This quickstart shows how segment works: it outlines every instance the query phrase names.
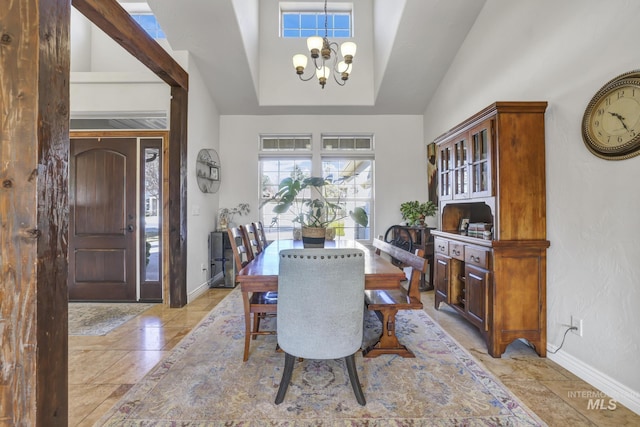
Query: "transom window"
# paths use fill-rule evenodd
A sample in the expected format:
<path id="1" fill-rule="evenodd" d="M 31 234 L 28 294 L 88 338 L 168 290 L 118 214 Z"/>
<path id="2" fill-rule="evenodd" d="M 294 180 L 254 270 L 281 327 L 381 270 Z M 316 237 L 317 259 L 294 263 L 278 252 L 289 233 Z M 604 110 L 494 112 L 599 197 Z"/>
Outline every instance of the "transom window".
<path id="1" fill-rule="evenodd" d="M 261 138 L 261 149 L 264 151 L 285 151 L 290 150 L 299 151 L 297 150 L 306 151 L 311 151 L 311 136 L 305 136 L 266 136 Z"/>
<path id="2" fill-rule="evenodd" d="M 313 36 L 325 37 L 325 17 L 326 17 L 327 37 L 332 38 L 348 38 L 353 37 L 353 16 L 352 5 L 348 3 L 336 3 L 327 5 L 327 11 L 326 15 L 322 3 L 280 2 L 280 17 L 281 25 L 280 29 L 282 37 L 291 38 L 305 38 Z"/>
<path id="3" fill-rule="evenodd" d="M 339 150 L 343 151 L 353 150 L 370 151 L 373 149 L 372 144 L 372 138 L 369 136 L 331 136 L 323 135 L 322 140 L 322 150 Z"/>

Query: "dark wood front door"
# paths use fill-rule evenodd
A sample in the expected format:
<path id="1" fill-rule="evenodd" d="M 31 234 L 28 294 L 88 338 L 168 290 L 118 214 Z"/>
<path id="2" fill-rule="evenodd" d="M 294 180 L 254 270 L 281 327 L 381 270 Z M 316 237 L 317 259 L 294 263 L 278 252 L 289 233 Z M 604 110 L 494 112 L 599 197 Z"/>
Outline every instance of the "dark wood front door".
<path id="1" fill-rule="evenodd" d="M 136 224 L 136 196 L 137 142 L 135 138 L 79 138 L 71 140 L 69 194 L 69 269 L 68 280 L 69 300 L 122 301 L 136 301 Z"/>

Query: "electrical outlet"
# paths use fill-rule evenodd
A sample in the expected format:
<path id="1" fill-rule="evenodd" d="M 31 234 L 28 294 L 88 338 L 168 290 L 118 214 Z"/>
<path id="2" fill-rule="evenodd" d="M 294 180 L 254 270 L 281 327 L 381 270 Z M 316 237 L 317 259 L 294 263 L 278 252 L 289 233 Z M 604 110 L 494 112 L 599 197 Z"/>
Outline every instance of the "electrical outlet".
<path id="1" fill-rule="evenodd" d="M 571 327 L 573 327 L 577 329 L 572 329 L 571 332 L 581 337 L 583 336 L 583 320 L 571 315 Z"/>

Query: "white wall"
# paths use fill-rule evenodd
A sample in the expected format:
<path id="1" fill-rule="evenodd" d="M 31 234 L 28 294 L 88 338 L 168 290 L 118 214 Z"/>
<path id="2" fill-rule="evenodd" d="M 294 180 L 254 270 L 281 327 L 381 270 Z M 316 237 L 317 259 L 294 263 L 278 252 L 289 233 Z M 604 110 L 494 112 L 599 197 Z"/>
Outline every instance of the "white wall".
<path id="1" fill-rule="evenodd" d="M 71 8 L 71 15 L 70 38 L 70 68 L 71 72 L 79 72 L 90 71 L 91 67 L 91 39 L 92 27 L 91 22 L 86 19 L 83 15 L 74 8 Z"/>
<path id="2" fill-rule="evenodd" d="M 426 146 L 424 141 L 421 116 L 223 116 L 220 125 L 220 142 L 223 167 L 220 195 L 220 207 L 233 207 L 242 201 L 250 204 L 251 212 L 247 220 L 258 220 L 258 207 L 259 181 L 257 164 L 260 134 L 289 133 L 312 133 L 314 147 L 319 147 L 321 133 L 358 132 L 374 134 L 375 154 L 375 215 L 372 219 L 372 236 L 384 233 L 388 227 L 401 221 L 399 206 L 404 201 L 417 199 L 427 201 Z M 429 218 L 435 224 L 436 218 Z"/>
<path id="3" fill-rule="evenodd" d="M 583 338 L 569 333 L 561 351 L 549 357 L 640 413 L 640 370 L 636 363 L 640 342 L 640 266 L 639 231 L 635 224 L 640 205 L 637 186 L 640 176 L 640 157 L 622 161 L 605 161 L 594 156 L 585 148 L 580 131 L 584 110 L 590 99 L 605 82 L 622 73 L 638 68 L 640 61 L 640 27 L 637 20 L 640 15 L 640 2 L 627 0 L 519 0 L 488 0 L 479 17 L 425 113 L 425 138 L 432 139 L 494 101 L 544 100 L 549 102 L 546 117 L 547 201 L 547 236 L 552 246 L 548 249 L 547 288 L 548 347 L 551 351 L 559 346 L 571 315 L 583 319 Z"/>
<path id="4" fill-rule="evenodd" d="M 214 149 L 220 154 L 219 137 L 220 133 L 220 124 L 218 112 L 203 81 L 202 76 L 190 55 L 188 64 L 185 68 L 189 74 L 188 139 L 187 184 L 188 193 L 187 198 L 188 211 L 187 216 L 187 290 L 189 302 L 209 287 L 206 281 L 208 276 L 201 268 L 202 264 L 209 268 L 208 241 L 208 233 L 215 230 L 216 219 L 215 214 L 218 209 L 218 193 L 202 193 L 199 189 L 196 178 L 195 167 L 197 155 L 201 148 Z"/>

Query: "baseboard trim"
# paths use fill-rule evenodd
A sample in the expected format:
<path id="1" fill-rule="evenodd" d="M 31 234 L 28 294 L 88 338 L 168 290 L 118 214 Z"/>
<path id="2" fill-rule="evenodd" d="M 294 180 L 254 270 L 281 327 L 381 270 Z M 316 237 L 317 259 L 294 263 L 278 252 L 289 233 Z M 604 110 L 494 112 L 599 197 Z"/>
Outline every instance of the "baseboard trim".
<path id="1" fill-rule="evenodd" d="M 209 286 L 210 280 L 207 280 L 192 291 L 187 295 L 187 304 L 192 302 L 193 301 L 198 297 L 206 292 L 209 288 Z"/>
<path id="2" fill-rule="evenodd" d="M 548 351 L 556 351 L 556 347 L 549 344 L 547 356 L 550 359 L 606 394 L 635 413 L 640 415 L 640 392 L 633 390 L 571 355 L 563 351 L 551 355 Z"/>

